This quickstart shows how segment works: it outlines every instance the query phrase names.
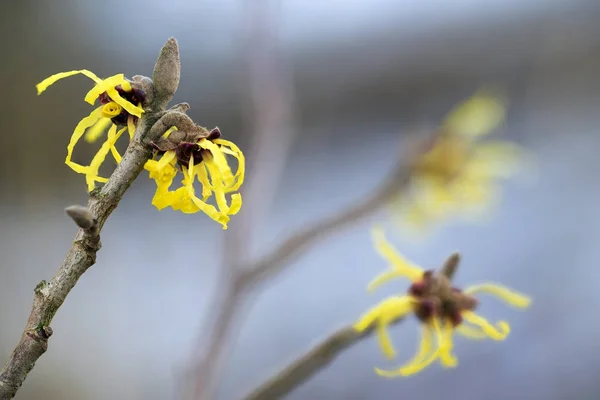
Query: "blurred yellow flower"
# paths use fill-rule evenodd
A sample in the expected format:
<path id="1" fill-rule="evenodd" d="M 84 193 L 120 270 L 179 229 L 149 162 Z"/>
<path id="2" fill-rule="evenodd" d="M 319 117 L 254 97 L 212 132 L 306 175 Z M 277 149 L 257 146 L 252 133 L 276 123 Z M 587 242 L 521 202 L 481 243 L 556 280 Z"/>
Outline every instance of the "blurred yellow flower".
<path id="1" fill-rule="evenodd" d="M 431 270 L 426 271 L 408 261 L 387 241 L 382 230 L 377 228 L 373 230 L 373 239 L 376 250 L 389 264 L 391 268 L 377 276 L 367 287 L 370 292 L 383 283 L 398 277 L 406 277 L 412 282 L 406 295 L 389 297 L 365 313 L 354 325 L 355 330 L 363 332 L 369 329 L 375 329 L 383 354 L 390 359 L 395 358 L 396 352 L 387 331 L 387 325 L 412 313 L 422 322 L 422 338 L 417 354 L 404 365 L 394 370 L 375 369 L 376 373 L 385 377 L 407 376 L 417 373 L 438 360 L 445 367 L 456 367 L 458 362 L 453 353 L 453 336 L 455 332 L 471 339 L 480 339 L 489 338 L 500 341 L 505 339 L 510 331 L 510 326 L 505 320 L 492 324 L 474 312 L 479 301 L 472 295 L 480 293 L 488 293 L 504 301 L 508 304 L 520 308 L 526 308 L 530 303 L 530 298 L 501 286 L 491 283 L 472 286 L 464 290 L 452 287 L 449 277 Z"/>
<path id="2" fill-rule="evenodd" d="M 515 174 L 525 153 L 517 144 L 506 141 L 482 140 L 504 119 L 505 105 L 500 98 L 481 92 L 459 105 L 448 114 L 433 145 L 415 165 L 409 189 L 400 194 L 400 198 L 391 204 L 394 215 L 400 219 L 399 224 L 414 231 L 425 231 L 433 225 L 443 221 L 454 215 L 482 217 L 498 199 L 497 179 L 508 179 Z"/>
<path id="3" fill-rule="evenodd" d="M 230 215 L 237 215 L 242 205 L 241 195 L 237 192 L 243 183 L 245 172 L 245 159 L 240 149 L 232 142 L 222 139 L 220 131 L 216 128 L 209 132 L 203 129 L 199 132 L 189 133 L 177 131 L 177 127 L 171 127 L 154 146 L 157 151 L 156 156 L 145 164 L 145 169 L 149 171 L 150 178 L 155 180 L 157 187 L 152 204 L 160 210 L 167 207 L 186 213 L 194 213 L 201 211 L 222 225 L 226 230 Z M 179 169 L 183 175 L 182 186 L 175 190 L 169 190 Z M 226 155 L 234 157 L 237 161 L 237 170 L 234 175 L 227 160 Z M 201 198 L 196 195 L 194 184 L 196 177 L 202 186 Z M 206 202 L 214 195 L 216 207 Z M 231 193 L 230 203 L 225 195 Z"/>
<path id="4" fill-rule="evenodd" d="M 118 164 L 122 159 L 115 146 L 117 140 L 127 129 L 131 138 L 135 130 L 137 120 L 143 113 L 141 106 L 146 96 L 142 90 L 132 87 L 131 82 L 126 79 L 123 74 L 118 74 L 102 80 L 89 70 L 76 70 L 52 75 L 36 85 L 38 96 L 58 80 L 75 75 L 81 74 L 93 80 L 96 84 L 86 95 L 84 100 L 92 106 L 98 98 L 101 105 L 80 121 L 76 127 L 67 148 L 66 164 L 75 171 L 85 175 L 89 192 L 95 188 L 95 182 L 105 183 L 109 179 L 98 176 L 99 168 L 110 151 Z M 77 143 L 85 134 L 84 139 L 91 143 L 96 142 L 106 130 L 108 130 L 107 139 L 93 158 L 92 162 L 87 167 L 72 161 L 72 154 Z"/>

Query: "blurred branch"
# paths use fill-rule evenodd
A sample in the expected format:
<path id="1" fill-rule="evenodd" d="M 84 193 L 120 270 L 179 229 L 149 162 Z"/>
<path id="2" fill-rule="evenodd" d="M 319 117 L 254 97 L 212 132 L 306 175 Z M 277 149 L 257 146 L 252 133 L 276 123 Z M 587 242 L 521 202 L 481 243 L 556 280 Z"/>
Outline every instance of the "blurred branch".
<path id="1" fill-rule="evenodd" d="M 247 174 L 249 179 L 243 190 L 244 208 L 235 224 L 228 230 L 224 246 L 223 263 L 217 283 L 215 298 L 211 301 L 209 320 L 205 325 L 209 329 L 208 336 L 203 326 L 201 339 L 207 338 L 205 349 L 195 374 L 195 399 L 211 399 L 219 379 L 227 349 L 226 343 L 230 339 L 231 325 L 242 299 L 241 287 L 237 286 L 241 272 L 239 268 L 241 261 L 245 259 L 251 246 L 255 221 L 260 221 L 273 198 L 284 169 L 289 147 L 294 137 L 293 120 L 293 91 L 289 67 L 281 56 L 279 44 L 277 8 L 270 5 L 280 5 L 278 0 L 273 4 L 267 0 L 257 1 L 245 2 L 245 16 L 241 34 L 244 71 L 242 75 L 246 77 L 249 87 L 245 113 L 245 126 L 252 140 L 250 151 L 253 162 Z"/>
<path id="2" fill-rule="evenodd" d="M 407 146 L 410 150 L 405 157 L 401 157 L 391 173 L 384 182 L 363 200 L 352 206 L 336 214 L 292 235 L 269 254 L 244 268 L 243 286 L 249 286 L 275 276 L 283 271 L 293 257 L 300 255 L 303 250 L 305 250 L 323 236 L 331 234 L 359 221 L 377 211 L 396 196 L 408 181 L 411 175 L 411 166 L 414 161 L 413 157 L 418 157 L 421 153 L 417 151 L 417 147 Z M 423 138 L 413 138 L 418 140 L 412 144 L 421 147 Z"/>
<path id="3" fill-rule="evenodd" d="M 163 120 L 169 113 L 164 107 L 176 89 L 179 81 L 179 68 L 170 68 L 179 64 L 178 44 L 172 37 L 164 46 L 155 66 L 154 83 L 148 78 L 138 76 L 137 81 L 142 83 L 149 100 L 142 118 L 138 121 L 135 134 L 120 162 L 106 184 L 100 189 L 91 192 L 88 207 L 76 206 L 68 207 L 65 211 L 80 228 L 62 265 L 50 282 L 42 281 L 35 288 L 33 306 L 25 328 L 20 340 L 0 374 L 0 400 L 4 400 L 13 398 L 38 359 L 47 351 L 49 338 L 52 334 L 52 329 L 49 325 L 60 307 L 81 276 L 96 262 L 96 255 L 101 246 L 100 233 L 104 224 L 131 184 L 138 176 L 152 153 L 149 143 L 158 134 L 163 134 L 152 129 L 155 122 Z M 161 89 L 158 96 L 154 96 L 156 88 Z"/>
<path id="4" fill-rule="evenodd" d="M 250 113 L 247 124 L 254 127 L 252 153 L 256 163 L 248 187 L 244 210 L 236 227 L 227 237 L 226 250 L 215 297 L 209 309 L 214 313 L 207 328 L 202 327 L 202 338 L 208 338 L 197 368 L 194 368 L 195 382 L 194 399 L 199 400 L 212 400 L 221 372 L 233 324 L 251 286 L 282 271 L 292 258 L 299 255 L 321 237 L 342 229 L 373 213 L 390 200 L 403 186 L 410 176 L 410 156 L 399 163 L 385 182 L 375 191 L 357 204 L 292 235 L 266 257 L 248 265 L 242 260 L 248 259 L 247 252 L 252 239 L 252 228 L 272 199 L 279 175 L 283 169 L 288 149 L 293 136 L 292 122 L 293 96 L 288 78 L 276 45 L 276 36 L 274 24 L 277 20 L 267 1 L 248 3 L 247 30 L 244 35 L 251 90 Z M 409 156 L 419 152 L 409 146 Z"/>
<path id="5" fill-rule="evenodd" d="M 265 400 L 280 399 L 305 382 L 322 369 L 329 365 L 340 353 L 355 344 L 371 336 L 373 332 L 373 328 L 360 332 L 356 331 L 351 325 L 349 325 L 333 333 L 313 347 L 307 352 L 295 360 L 275 375 L 266 381 L 242 399 L 247 400 Z M 389 325 L 396 325 L 404 319 L 398 319 Z"/>
<path id="6" fill-rule="evenodd" d="M 247 31 L 244 36 L 251 89 L 250 113 L 247 124 L 254 127 L 253 157 L 256 161 L 255 168 L 250 175 L 252 179 L 247 186 L 246 206 L 236 227 L 228 234 L 224 263 L 221 270 L 215 297 L 209 309 L 214 313 L 207 328 L 202 327 L 202 339 L 208 338 L 197 368 L 194 368 L 195 386 L 194 399 L 199 400 L 212 400 L 222 370 L 228 341 L 231 340 L 232 326 L 250 288 L 264 279 L 274 276 L 283 271 L 288 262 L 324 236 L 340 230 L 377 211 L 398 193 L 410 177 L 412 161 L 411 156 L 420 155 L 420 150 L 408 145 L 407 157 L 402 157 L 386 181 L 377 189 L 357 204 L 292 235 L 268 255 L 248 265 L 243 261 L 249 258 L 246 254 L 252 239 L 252 229 L 272 198 L 285 162 L 288 148 L 293 136 L 292 123 L 293 95 L 289 86 L 291 80 L 287 77 L 276 44 L 276 36 L 273 25 L 277 19 L 273 14 L 266 1 L 248 5 Z"/>

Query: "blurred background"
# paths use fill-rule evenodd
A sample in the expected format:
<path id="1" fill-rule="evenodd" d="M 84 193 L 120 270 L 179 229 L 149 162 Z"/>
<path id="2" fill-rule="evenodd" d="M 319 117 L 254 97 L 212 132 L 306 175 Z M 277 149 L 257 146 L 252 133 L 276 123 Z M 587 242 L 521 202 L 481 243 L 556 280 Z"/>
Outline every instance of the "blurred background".
<path id="1" fill-rule="evenodd" d="M 18 340 L 30 311 L 34 287 L 40 280 L 51 278 L 64 258 L 76 230 L 63 207 L 87 202 L 84 180 L 63 163 L 71 130 L 92 108 L 82 100 L 91 82 L 82 76 L 62 81 L 37 98 L 34 85 L 53 73 L 86 67 L 103 77 L 118 73 L 150 75 L 159 49 L 171 35 L 179 40 L 182 64 L 181 86 L 173 102 L 190 102 L 190 114 L 200 125 L 219 128 L 246 151 L 249 168 L 261 162 L 270 167 L 274 198 L 254 225 L 252 255 L 262 254 L 294 230 L 363 198 L 394 164 L 400 137 L 419 128 L 435 126 L 449 109 L 488 82 L 504 85 L 510 98 L 509 118 L 497 134 L 516 140 L 534 153 L 538 164 L 537 181 L 525 185 L 516 180 L 504 185 L 505 197 L 489 224 L 458 223 L 440 228 L 425 241 L 415 242 L 400 234 L 389 235 L 406 256 L 428 268 L 438 267 L 450 252 L 459 249 L 465 257 L 456 281 L 461 285 L 484 280 L 498 281 L 534 297 L 532 309 L 517 312 L 493 301 L 483 302 L 482 313 L 511 321 L 514 330 L 504 343 L 456 341 L 460 367 L 451 371 L 435 366 L 413 377 L 387 380 L 375 376 L 372 366 L 397 366 L 416 352 L 418 324 L 410 320 L 392 329 L 401 359 L 388 364 L 371 338 L 343 353 L 335 362 L 288 397 L 292 399 L 465 399 L 597 399 L 600 386 L 595 372 L 600 368 L 600 319 L 593 310 L 599 302 L 600 184 L 598 180 L 600 135 L 600 3 L 594 0 L 546 1 L 283 0 L 279 2 L 240 0 L 117 1 L 87 2 L 72 0 L 3 2 L 0 8 L 0 40 L 2 45 L 0 113 L 4 132 L 0 155 L 0 360 L 3 364 Z M 39 360 L 16 399 L 175 399 L 183 371 L 198 348 L 223 253 L 223 230 L 204 215 L 184 215 L 168 210 L 159 212 L 150 204 L 155 184 L 142 173 L 105 226 L 97 264 L 84 275 L 54 319 L 49 351 Z M 403 281 L 370 296 L 363 288 L 385 265 L 370 246 L 369 220 L 320 242 L 256 295 L 236 327 L 218 399 L 239 398 L 326 334 L 356 318 L 362 311 L 391 292 L 406 290 Z M 268 158 L 253 159 L 250 142 L 261 122 L 253 120 L 258 100 L 263 114 L 275 109 L 286 123 Z M 249 68 L 254 50 L 247 21 L 266 28 L 275 46 L 262 51 L 277 63 Z M 282 87 L 282 97 L 260 99 L 271 81 Z M 87 161 L 97 148 L 81 142 L 75 159 Z"/>

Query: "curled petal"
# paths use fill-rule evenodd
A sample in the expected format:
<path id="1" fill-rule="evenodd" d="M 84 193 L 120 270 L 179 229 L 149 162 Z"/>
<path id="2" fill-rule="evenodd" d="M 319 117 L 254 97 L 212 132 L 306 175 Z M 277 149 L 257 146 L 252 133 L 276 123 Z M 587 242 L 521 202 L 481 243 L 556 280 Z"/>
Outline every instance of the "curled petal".
<path id="1" fill-rule="evenodd" d="M 245 158 L 243 154 L 239 148 L 233 142 L 223 139 L 218 139 L 214 139 L 213 142 L 218 145 L 227 146 L 220 149 L 224 152 L 223 153 L 231 155 L 237 159 L 238 165 L 236 173 L 234 177 L 235 183 L 226 190 L 230 191 L 237 191 L 241 186 L 244 180 L 245 176 Z"/>
<path id="2" fill-rule="evenodd" d="M 478 340 L 487 339 L 488 335 L 479 328 L 475 328 L 464 323 L 462 323 L 455 328 L 457 333 L 463 336 L 473 340 Z"/>
<path id="3" fill-rule="evenodd" d="M 474 285 L 465 289 L 464 294 L 473 295 L 479 293 L 486 293 L 496 297 L 508 304 L 518 308 L 525 308 L 529 306 L 532 298 L 511 290 L 501 285 L 488 283 L 486 284 Z"/>
<path id="4" fill-rule="evenodd" d="M 113 118 L 117 116 L 121 113 L 122 109 L 122 107 L 115 102 L 110 102 L 102 106 L 103 113 L 103 117 L 108 118 Z"/>
<path id="5" fill-rule="evenodd" d="M 117 74 L 102 80 L 95 86 L 90 90 L 88 92 L 83 100 L 92 105 L 94 104 L 97 99 L 102 93 L 107 92 L 111 88 L 113 88 L 126 82 L 128 85 L 128 83 L 125 79 L 124 74 Z"/>
<path id="6" fill-rule="evenodd" d="M 93 158 L 91 163 L 86 174 L 86 181 L 88 185 L 88 191 L 92 191 L 95 186 L 95 182 L 106 178 L 102 178 L 98 176 L 100 166 L 104 161 L 118 137 L 116 133 L 116 127 L 114 124 L 110 129 L 107 140 L 103 144 L 100 149 Z"/>
<path id="7" fill-rule="evenodd" d="M 214 143 L 205 139 L 203 139 L 198 142 L 198 144 L 201 148 L 209 150 L 211 152 L 214 162 L 218 168 L 226 186 L 231 186 L 234 181 L 234 177 L 225 157 L 223 153 L 218 146 Z"/>
<path id="8" fill-rule="evenodd" d="M 85 130 L 93 126 L 100 120 L 102 111 L 100 107 L 90 113 L 90 115 L 82 119 L 75 128 L 70 140 L 69 144 L 67 146 L 67 155 L 65 161 L 65 163 L 75 171 L 83 174 L 87 173 L 89 168 L 80 165 L 71 161 L 73 151 L 75 146 L 84 134 Z"/>
<path id="9" fill-rule="evenodd" d="M 223 176 L 221 175 L 221 171 L 213 160 L 215 159 L 204 162 L 207 168 L 210 175 L 211 180 L 214 190 L 215 197 L 219 210 L 226 214 L 229 208 L 225 195 L 225 191 L 223 181 Z"/>
<path id="10" fill-rule="evenodd" d="M 484 333 L 490 338 L 494 340 L 501 341 L 505 339 L 510 332 L 510 325 L 505 321 L 501 321 L 497 322 L 495 326 L 491 324 L 484 318 L 470 311 L 463 311 L 461 314 L 464 320 L 468 322 L 481 328 Z"/>
<path id="11" fill-rule="evenodd" d="M 193 195 L 192 200 L 196 206 L 212 219 L 222 225 L 224 230 L 227 229 L 227 223 L 229 222 L 230 218 L 226 215 L 220 212 L 213 206 L 209 204 L 205 203 L 195 196 Z"/>
<path id="12" fill-rule="evenodd" d="M 375 368 L 375 372 L 379 375 L 383 377 L 391 378 L 399 376 L 407 376 L 415 374 L 424 369 L 435 361 L 438 355 L 437 351 L 433 346 L 434 336 L 436 336 L 439 342 L 441 335 L 439 323 L 435 322 L 432 326 L 427 325 L 423 325 L 423 331 L 418 352 L 411 360 L 396 370 L 384 370 L 379 368 Z"/>
<path id="13" fill-rule="evenodd" d="M 135 105 L 125 99 L 121 97 L 117 90 L 113 88 L 108 88 L 106 91 L 110 98 L 115 102 L 125 109 L 128 113 L 137 117 L 141 117 L 142 113 L 144 112 L 142 108 Z"/>
<path id="14" fill-rule="evenodd" d="M 93 105 L 100 94 L 106 92 L 113 102 L 124 108 L 129 114 L 141 117 L 143 109 L 133 104 L 122 97 L 115 88 L 116 86 L 120 85 L 125 89 L 129 88 L 131 90 L 129 82 L 125 79 L 123 74 L 117 74 L 101 81 L 87 93 L 84 100 Z"/>

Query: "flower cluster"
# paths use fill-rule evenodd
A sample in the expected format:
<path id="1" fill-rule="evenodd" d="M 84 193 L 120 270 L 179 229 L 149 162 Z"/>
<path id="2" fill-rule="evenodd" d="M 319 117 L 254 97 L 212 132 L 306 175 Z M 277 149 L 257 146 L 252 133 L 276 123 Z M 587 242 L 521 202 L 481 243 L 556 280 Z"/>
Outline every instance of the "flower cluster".
<path id="1" fill-rule="evenodd" d="M 412 282 L 406 295 L 389 297 L 365 313 L 354 325 L 355 330 L 362 332 L 375 328 L 382 351 L 387 358 L 393 358 L 397 355 L 387 331 L 389 324 L 412 313 L 421 321 L 423 328 L 421 343 L 418 351 L 412 360 L 395 370 L 390 371 L 376 368 L 376 373 L 384 377 L 407 376 L 417 373 L 438 360 L 445 367 L 455 367 L 458 361 L 453 353 L 453 337 L 455 333 L 474 339 L 490 338 L 494 340 L 504 340 L 510 332 L 509 323 L 502 321 L 492 324 L 474 312 L 479 301 L 473 295 L 480 293 L 488 293 L 515 307 L 526 308 L 530 302 L 529 298 L 496 284 L 484 284 L 472 286 L 464 290 L 452 286 L 448 275 L 431 271 L 426 271 L 404 259 L 385 238 L 383 231 L 376 229 L 372 232 L 377 252 L 387 260 L 391 267 L 388 271 L 382 273 L 369 284 L 368 289 L 373 290 L 382 283 L 398 277 L 406 277 Z"/>
<path id="2" fill-rule="evenodd" d="M 399 218 L 402 226 L 406 226 L 414 231 L 423 231 L 435 224 L 456 215 L 471 216 L 481 218 L 497 200 L 499 192 L 496 185 L 496 180 L 510 178 L 515 172 L 525 153 L 515 143 L 499 140 L 482 140 L 504 119 L 505 105 L 500 98 L 484 92 L 480 92 L 458 106 L 448 114 L 433 145 L 414 166 L 409 192 L 402 193 L 402 198 L 392 204 L 395 216 Z"/>
<path id="3" fill-rule="evenodd" d="M 150 174 L 150 178 L 155 180 L 157 187 L 152 203 L 160 210 L 167 207 L 186 213 L 194 213 L 201 211 L 222 225 L 225 230 L 231 215 L 235 215 L 241 208 L 242 198 L 238 191 L 243 182 L 245 173 L 245 159 L 239 148 L 230 141 L 222 139 L 220 130 L 216 128 L 210 131 L 200 127 L 192 132 L 185 132 L 172 127 L 153 145 L 156 151 L 155 157 L 146 163 L 145 168 Z M 178 170 L 183 174 L 182 186 L 174 190 L 170 189 Z M 237 161 L 237 169 L 234 175 L 225 156 L 233 156 Z M 197 196 L 194 185 L 196 178 L 202 187 L 201 197 Z M 214 195 L 216 207 L 206 202 Z M 226 195 L 231 194 L 229 203 Z"/>
<path id="4" fill-rule="evenodd" d="M 81 74 L 93 80 L 96 84 L 86 95 L 84 100 L 92 105 L 99 99 L 100 106 L 94 110 L 77 124 L 67 147 L 67 154 L 65 163 L 76 172 L 85 175 L 89 192 L 95 188 L 95 182 L 105 183 L 108 179 L 99 176 L 99 168 L 110 151 L 117 163 L 121 162 L 121 157 L 115 146 L 116 142 L 127 129 L 131 139 L 135 131 L 137 121 L 144 111 L 142 107 L 146 97 L 144 92 L 135 86 L 135 82 L 128 81 L 123 74 L 114 75 L 105 79 L 101 79 L 93 73 L 87 70 L 74 70 L 53 75 L 36 85 L 38 96 L 57 81 L 74 75 Z M 107 138 L 91 161 L 90 165 L 84 166 L 72 161 L 72 155 L 76 145 L 82 137 L 88 142 L 92 143 L 98 140 L 108 129 Z"/>

